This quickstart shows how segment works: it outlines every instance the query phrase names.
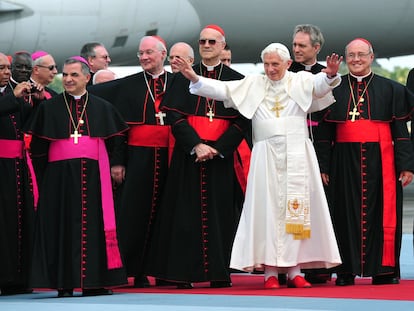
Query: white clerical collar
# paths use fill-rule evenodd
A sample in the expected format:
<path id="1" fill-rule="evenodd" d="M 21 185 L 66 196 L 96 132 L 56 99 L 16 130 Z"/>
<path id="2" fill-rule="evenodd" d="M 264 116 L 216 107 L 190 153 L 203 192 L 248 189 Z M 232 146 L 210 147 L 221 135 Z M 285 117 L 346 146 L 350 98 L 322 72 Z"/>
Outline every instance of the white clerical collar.
<path id="1" fill-rule="evenodd" d="M 78 100 L 82 98 L 82 96 L 83 96 L 87 93 L 85 92 L 84 94 L 80 95 L 75 95 L 68 93 L 70 95 L 73 97 L 74 97 L 75 100 Z"/>
<path id="2" fill-rule="evenodd" d="M 164 74 L 164 70 L 163 70 L 158 74 L 153 74 L 149 72 L 145 72 L 152 77 L 152 79 L 160 78 L 158 77 Z"/>
<path id="3" fill-rule="evenodd" d="M 349 74 L 356 79 L 357 79 L 358 82 L 360 82 L 365 78 L 371 75 L 372 74 L 371 70 L 367 75 L 362 76 L 358 76 L 354 75 L 351 73 Z"/>
<path id="4" fill-rule="evenodd" d="M 312 67 L 317 63 L 316 60 L 313 64 L 309 65 L 301 63 L 305 68 L 306 71 L 311 71 Z"/>
<path id="5" fill-rule="evenodd" d="M 7 86 L 8 85 L 1 87 L 0 88 L 0 93 L 3 93 L 5 90 Z"/>
<path id="6" fill-rule="evenodd" d="M 30 77 L 30 81 L 35 83 L 38 84 L 39 84 L 39 83 L 35 81 L 32 77 Z"/>
<path id="7" fill-rule="evenodd" d="M 212 66 L 209 66 L 205 64 L 202 62 L 202 63 L 207 69 L 207 71 L 213 71 L 215 68 L 216 67 L 221 64 L 221 63 L 220 59 L 217 64 Z"/>

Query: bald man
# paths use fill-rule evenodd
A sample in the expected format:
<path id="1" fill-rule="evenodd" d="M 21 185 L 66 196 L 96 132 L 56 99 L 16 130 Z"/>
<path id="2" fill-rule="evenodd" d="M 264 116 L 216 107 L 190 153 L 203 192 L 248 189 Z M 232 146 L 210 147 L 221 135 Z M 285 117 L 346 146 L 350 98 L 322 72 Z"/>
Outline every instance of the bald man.
<path id="1" fill-rule="evenodd" d="M 92 80 L 93 80 L 92 84 L 97 84 L 107 82 L 116 79 L 116 74 L 112 71 L 108 69 L 100 69 L 102 70 L 98 70 L 93 76 Z"/>
<path id="2" fill-rule="evenodd" d="M 168 60 L 170 63 L 172 72 L 175 73 L 179 71 L 179 69 L 176 64 L 176 59 L 179 58 L 185 59 L 189 64 L 193 64 L 194 60 L 194 52 L 191 46 L 188 44 L 184 42 L 176 42 L 170 49 Z"/>

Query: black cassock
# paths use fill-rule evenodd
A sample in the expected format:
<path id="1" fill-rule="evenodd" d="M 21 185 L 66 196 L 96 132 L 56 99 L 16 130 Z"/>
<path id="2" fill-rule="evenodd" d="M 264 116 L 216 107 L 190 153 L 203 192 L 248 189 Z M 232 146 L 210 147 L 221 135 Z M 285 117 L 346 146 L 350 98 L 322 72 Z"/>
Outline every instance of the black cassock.
<path id="1" fill-rule="evenodd" d="M 34 217 L 33 195 L 30 175 L 28 171 L 25 154 L 23 148 L 24 135 L 22 131 L 22 127 L 27 120 L 33 108 L 21 99 L 17 99 L 13 94 L 13 90 L 8 86 L 0 97 L 0 202 L 0 288 L 5 294 L 8 289 L 16 288 L 21 289 L 28 288 L 30 265 L 31 241 Z M 20 145 L 20 154 L 23 158 L 2 155 L 5 151 L 7 154 L 10 150 L 10 146 L 3 145 L 3 140 L 5 143 L 12 142 Z"/>
<path id="2" fill-rule="evenodd" d="M 139 279 L 143 276 L 143 265 L 160 199 L 164 186 L 168 170 L 168 156 L 171 134 L 167 121 L 164 117 L 164 125 L 160 125 L 160 119 L 155 116 L 159 111 L 159 105 L 164 95 L 168 91 L 172 78 L 172 74 L 168 72 L 162 73 L 157 79 L 146 73 L 141 72 L 124 78 L 88 87 L 91 92 L 104 98 L 116 106 L 127 123 L 130 127 L 128 134 L 128 152 L 118 161 L 126 167 L 126 175 L 124 183 L 117 189 L 117 203 L 118 229 L 120 236 L 121 250 L 125 260 L 128 276 L 133 276 Z"/>
<path id="3" fill-rule="evenodd" d="M 79 129 L 80 135 L 104 139 L 110 160 L 125 145 L 125 137 L 121 134 L 129 128 L 111 104 L 90 94 L 86 94 L 78 101 L 68 94 L 64 93 L 40 104 L 30 120 L 26 130 L 33 135 L 31 146 L 32 156 L 40 191 L 35 230 L 32 281 L 32 286 L 62 289 L 79 288 L 92 288 L 127 284 L 126 274 L 122 267 L 113 269 L 108 269 L 108 255 L 106 248 L 101 193 L 101 184 L 98 161 L 84 156 L 48 162 L 51 144 L 55 141 L 68 140 L 74 129 L 64 98 L 64 94 L 76 126 L 87 101 L 87 104 Z"/>
<path id="4" fill-rule="evenodd" d="M 234 169 L 234 158 L 236 149 L 246 134 L 251 122 L 243 117 L 235 110 L 224 108 L 223 103 L 190 94 L 188 90 L 189 82 L 181 74 L 177 74 L 163 103 L 163 108 L 172 127 L 172 131 L 176 140 L 166 185 L 155 226 L 153 238 L 148 257 L 146 273 L 162 279 L 189 282 L 218 281 L 230 281 L 229 264 L 232 245 L 244 197 Z M 198 74 L 221 80 L 240 80 L 243 76 L 226 66 L 219 65 L 208 73 L 205 66 L 198 64 L 193 67 Z M 199 142 L 215 147 L 221 155 L 204 162 L 195 162 L 196 156 L 192 151 Z M 210 108 L 214 115 L 210 122 L 209 114 Z"/>
<path id="5" fill-rule="evenodd" d="M 319 126 L 318 135 L 315 139 L 315 147 L 322 173 L 327 173 L 330 177 L 328 195 L 333 222 L 343 263 L 336 271 L 340 273 L 350 273 L 363 276 L 390 275 L 399 276 L 399 260 L 402 232 L 402 187 L 398 178 L 401 171 L 414 171 L 414 154 L 406 124 L 414 102 L 413 96 L 400 84 L 379 76 L 371 74 L 360 82 L 350 75 L 343 76 L 341 84 L 333 92 L 336 102 L 326 109 L 324 121 Z M 385 262 L 393 252 L 395 257 L 395 265 Z M 396 218 L 395 232 L 390 227 L 388 220 Z M 384 129 L 390 136 L 387 146 L 383 137 Z M 355 102 L 356 108 L 355 122 L 352 121 Z M 378 141 L 372 140 L 372 135 L 380 137 Z M 381 151 L 381 144 L 390 149 Z M 391 162 L 389 170 L 382 167 Z M 396 195 L 391 201 L 389 194 Z M 392 167 L 392 158 L 396 163 Z"/>
<path id="6" fill-rule="evenodd" d="M 322 69 L 326 68 L 326 67 L 318 63 L 315 64 L 311 66 L 306 66 L 300 63 L 296 62 L 292 62 L 291 66 L 289 67 L 289 71 L 296 72 L 303 71 L 307 71 L 313 73 L 311 74 L 316 74 L 320 72 L 321 72 Z"/>

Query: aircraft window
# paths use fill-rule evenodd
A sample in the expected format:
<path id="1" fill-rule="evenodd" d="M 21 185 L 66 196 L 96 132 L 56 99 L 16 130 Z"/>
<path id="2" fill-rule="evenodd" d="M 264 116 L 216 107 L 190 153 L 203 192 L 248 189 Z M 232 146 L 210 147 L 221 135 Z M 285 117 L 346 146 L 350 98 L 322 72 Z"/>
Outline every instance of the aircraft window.
<path id="1" fill-rule="evenodd" d="M 126 44 L 128 37 L 129 36 L 120 36 L 116 37 L 112 46 L 113 47 L 122 47 Z"/>

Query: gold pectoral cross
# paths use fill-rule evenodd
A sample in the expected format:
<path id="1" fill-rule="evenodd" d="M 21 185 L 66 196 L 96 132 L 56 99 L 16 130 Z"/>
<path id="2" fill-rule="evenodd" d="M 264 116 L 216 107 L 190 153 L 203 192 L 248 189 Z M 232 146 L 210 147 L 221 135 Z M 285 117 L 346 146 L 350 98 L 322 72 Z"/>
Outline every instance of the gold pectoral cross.
<path id="1" fill-rule="evenodd" d="M 278 100 L 276 100 L 276 102 L 273 108 L 270 110 L 275 111 L 276 115 L 276 117 L 280 117 L 279 111 L 280 113 L 284 108 Z"/>
<path id="2" fill-rule="evenodd" d="M 357 111 L 357 107 L 354 107 L 352 111 L 349 111 L 349 115 L 351 115 L 352 116 L 351 121 L 351 122 L 355 122 L 355 117 L 360 115 L 361 114 Z"/>
<path id="3" fill-rule="evenodd" d="M 78 138 L 82 136 L 83 135 L 77 132 L 79 131 L 75 130 L 73 134 L 70 135 L 70 137 L 74 139 L 74 144 L 78 144 Z"/>
<path id="4" fill-rule="evenodd" d="M 213 122 L 213 118 L 215 115 L 211 108 L 210 108 L 208 112 L 208 113 L 205 114 L 209 117 L 209 121 L 212 122 Z"/>

